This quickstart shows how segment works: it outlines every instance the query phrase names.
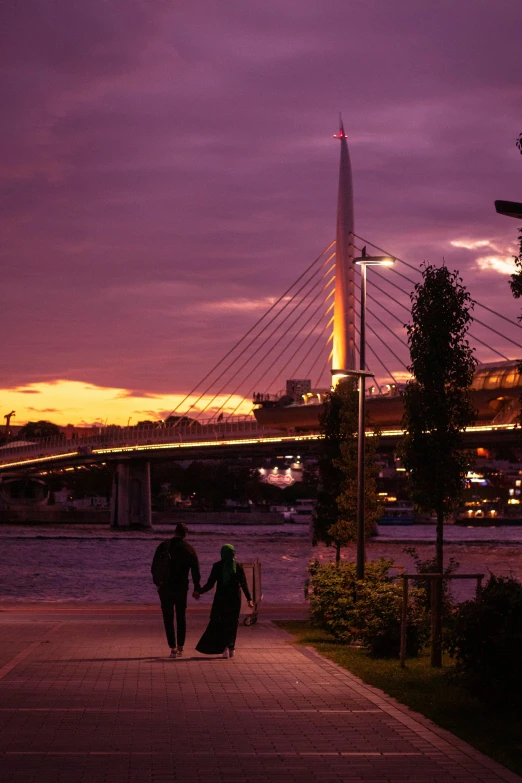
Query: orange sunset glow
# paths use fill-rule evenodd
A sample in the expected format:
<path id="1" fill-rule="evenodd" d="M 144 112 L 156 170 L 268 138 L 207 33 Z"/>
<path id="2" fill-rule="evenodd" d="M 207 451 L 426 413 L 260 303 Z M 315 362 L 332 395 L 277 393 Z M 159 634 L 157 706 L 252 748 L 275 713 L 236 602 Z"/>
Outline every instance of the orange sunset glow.
<path id="1" fill-rule="evenodd" d="M 16 413 L 10 423 L 19 425 L 31 420 L 49 420 L 61 426 L 69 424 L 84 426 L 105 424 L 132 425 L 142 420 L 161 420 L 173 412 L 185 397 L 181 394 L 158 394 L 134 392 L 124 388 L 103 387 L 78 381 L 58 380 L 52 382 L 33 383 L 11 389 L 0 389 L 0 401 L 6 413 L 13 409 Z M 235 415 L 248 415 L 252 408 L 251 402 L 235 395 L 228 399 L 228 395 L 222 395 L 213 400 L 212 407 L 217 411 L 224 402 L 223 412 L 227 415 L 239 406 Z M 210 394 L 199 399 L 195 395 L 186 400 L 180 409 L 187 413 L 194 402 L 191 415 L 195 416 L 213 399 Z M 205 417 L 210 414 L 210 408 Z"/>

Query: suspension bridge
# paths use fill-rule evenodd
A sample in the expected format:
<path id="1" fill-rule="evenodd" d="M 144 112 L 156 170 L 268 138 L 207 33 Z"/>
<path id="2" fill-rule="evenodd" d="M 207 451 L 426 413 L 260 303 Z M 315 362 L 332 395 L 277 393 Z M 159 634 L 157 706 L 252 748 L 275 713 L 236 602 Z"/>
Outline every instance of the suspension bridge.
<path id="1" fill-rule="evenodd" d="M 96 435 L 73 442 L 60 437 L 0 448 L 0 473 L 4 476 L 32 473 L 45 475 L 53 471 L 110 462 L 115 464 L 113 492 L 112 524 L 117 527 L 132 524 L 150 525 L 150 459 L 196 459 L 274 454 L 283 449 L 304 455 L 316 449 L 320 438 L 319 419 L 325 393 L 351 370 L 364 369 L 375 377 L 367 390 L 367 406 L 370 417 L 381 429 L 382 441 L 393 449 L 401 435 L 402 408 L 401 387 L 408 378 L 409 355 L 404 324 L 410 320 L 410 293 L 421 280 L 420 268 L 355 232 L 352 175 L 346 134 L 342 122 L 339 130 L 340 158 L 336 237 L 303 271 L 177 405 L 166 423 L 134 427 L 101 427 Z M 470 341 L 479 362 L 473 385 L 473 398 L 478 422 L 464 433 L 468 446 L 473 447 L 519 442 L 518 421 L 522 383 L 517 361 L 522 355 L 521 324 L 475 299 Z M 372 267 L 367 289 L 366 360 L 360 368 L 360 284 L 354 259 L 365 249 L 394 258 L 394 266 Z"/>

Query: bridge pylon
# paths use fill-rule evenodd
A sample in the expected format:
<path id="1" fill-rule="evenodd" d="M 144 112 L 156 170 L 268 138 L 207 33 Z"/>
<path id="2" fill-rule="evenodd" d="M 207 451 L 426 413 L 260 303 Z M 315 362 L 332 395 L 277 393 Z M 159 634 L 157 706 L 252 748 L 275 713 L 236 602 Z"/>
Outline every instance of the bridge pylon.
<path id="1" fill-rule="evenodd" d="M 124 528 L 135 527 L 150 528 L 152 524 L 150 478 L 150 462 L 146 460 L 128 460 L 117 463 L 113 476 L 111 499 L 111 528 Z"/>
<path id="2" fill-rule="evenodd" d="M 346 134 L 340 118 L 340 131 L 335 136 L 341 142 L 337 215 L 335 281 L 333 350 L 332 361 L 332 385 L 335 386 L 340 379 L 346 375 L 345 370 L 356 370 L 355 287 L 354 246 L 354 217 L 352 172 Z"/>

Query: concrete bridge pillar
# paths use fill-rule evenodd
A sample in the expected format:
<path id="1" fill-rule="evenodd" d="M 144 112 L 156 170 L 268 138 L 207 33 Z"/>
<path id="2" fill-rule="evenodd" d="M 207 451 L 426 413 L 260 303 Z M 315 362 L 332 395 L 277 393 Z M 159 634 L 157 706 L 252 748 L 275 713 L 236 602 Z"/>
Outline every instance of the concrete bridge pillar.
<path id="1" fill-rule="evenodd" d="M 151 527 L 150 463 L 144 460 L 119 462 L 113 475 L 111 502 L 111 527 L 118 528 L 125 528 L 131 526 Z"/>

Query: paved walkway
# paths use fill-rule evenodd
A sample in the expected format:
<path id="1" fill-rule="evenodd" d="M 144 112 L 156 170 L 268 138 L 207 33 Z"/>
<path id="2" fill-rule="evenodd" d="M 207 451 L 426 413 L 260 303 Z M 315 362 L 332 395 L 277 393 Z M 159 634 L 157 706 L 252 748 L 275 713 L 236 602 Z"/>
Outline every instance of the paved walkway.
<path id="1" fill-rule="evenodd" d="M 292 645 L 288 636 L 264 618 L 250 628 L 240 627 L 237 656 L 231 661 L 199 656 L 193 648 L 206 622 L 200 611 L 189 615 L 189 636 L 184 660 L 168 660 L 159 610 L 67 610 L 40 607 L 38 611 L 0 607 L 0 782 L 21 783 L 222 783 L 287 783 L 359 781 L 366 783 L 495 783 L 522 780 L 447 733 L 312 652 Z"/>

